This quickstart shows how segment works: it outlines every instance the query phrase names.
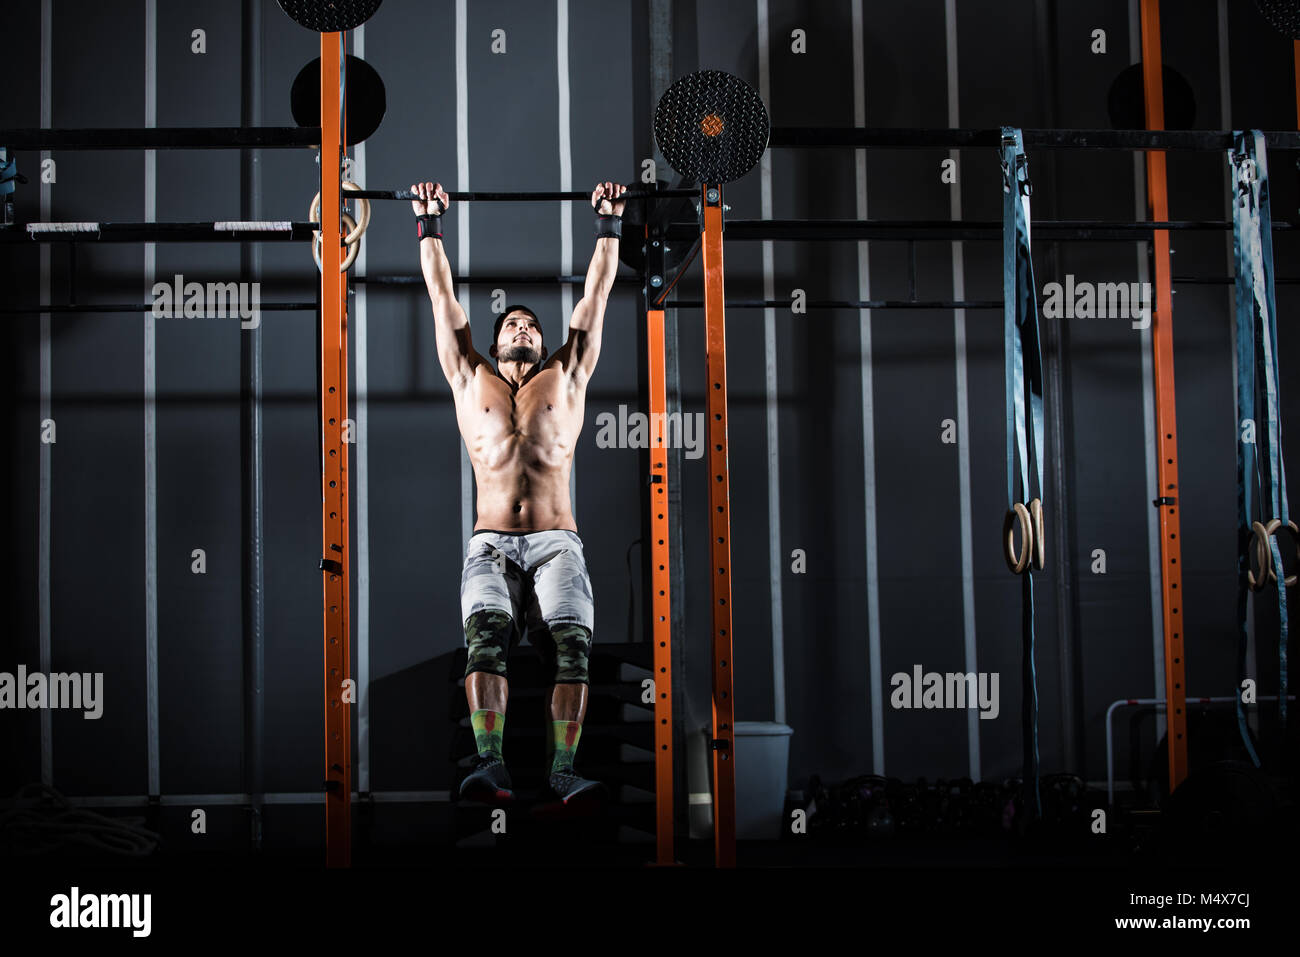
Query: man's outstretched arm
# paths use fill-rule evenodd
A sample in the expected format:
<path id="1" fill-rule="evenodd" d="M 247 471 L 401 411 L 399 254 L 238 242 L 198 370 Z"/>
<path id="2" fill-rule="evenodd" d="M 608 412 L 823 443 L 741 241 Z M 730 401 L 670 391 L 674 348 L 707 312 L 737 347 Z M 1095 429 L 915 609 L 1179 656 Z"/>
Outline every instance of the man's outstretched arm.
<path id="1" fill-rule="evenodd" d="M 556 361 L 578 382 L 585 385 L 593 372 L 599 356 L 605 308 L 614 283 L 618 265 L 618 237 L 599 237 L 586 275 L 583 297 L 575 307 L 570 323 L 568 338 L 556 355 Z M 613 201 L 627 190 L 618 183 L 606 182 L 597 186 L 592 195 L 593 206 L 599 199 L 601 215 L 621 216 L 625 201 Z"/>
<path id="2" fill-rule="evenodd" d="M 437 219 L 421 230 L 420 261 L 434 316 L 438 357 L 444 373 L 454 392 L 460 392 L 471 379 L 474 369 L 483 359 L 473 348 L 468 320 L 455 295 L 451 269 L 440 236 L 432 235 Z M 412 190 L 419 198 L 411 202 L 417 217 L 437 216 L 440 208 L 446 213 L 451 201 L 439 183 L 426 182 L 412 186 Z"/>

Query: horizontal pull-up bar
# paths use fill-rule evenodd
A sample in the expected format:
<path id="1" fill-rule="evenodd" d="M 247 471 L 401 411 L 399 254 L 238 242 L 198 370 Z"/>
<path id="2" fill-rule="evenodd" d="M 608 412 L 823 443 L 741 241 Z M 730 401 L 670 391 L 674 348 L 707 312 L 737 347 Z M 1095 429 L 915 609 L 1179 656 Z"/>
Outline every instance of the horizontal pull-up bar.
<path id="1" fill-rule="evenodd" d="M 259 149 L 316 147 L 321 141 L 320 127 L 180 127 L 176 128 L 82 128 L 70 129 L 36 128 L 0 129 L 0 146 L 13 150 L 174 149 Z"/>
<path id="2" fill-rule="evenodd" d="M 91 241 L 100 242 L 209 242 L 294 241 L 312 239 L 319 222 L 275 222 L 159 223 L 32 223 L 23 228 L 0 229 L 0 243 Z M 735 241 L 809 241 L 874 240 L 907 241 L 1001 240 L 1001 222 L 958 221 L 850 220 L 734 220 L 726 223 L 725 238 Z M 1233 225 L 1223 221 L 1180 221 L 1124 222 L 1034 220 L 1035 239 L 1117 240 L 1132 241 L 1145 239 L 1154 230 L 1227 230 Z M 692 240 L 699 238 L 698 226 L 690 223 L 669 224 L 666 235 L 671 239 Z M 1273 231 L 1284 232 L 1298 228 L 1289 222 L 1274 220 Z M 362 193 L 348 192 L 346 198 L 362 198 Z M 568 194 L 541 194 L 553 198 Z"/>
<path id="3" fill-rule="evenodd" d="M 481 202 L 518 202 L 579 200 L 590 201 L 591 193 L 580 191 L 451 191 L 446 194 L 453 200 Z M 701 194 L 699 188 L 673 188 L 660 190 L 629 190 L 613 201 L 697 197 Z M 348 190 L 345 196 L 349 199 L 386 200 L 416 200 L 420 198 L 408 189 L 395 190 Z"/>
<path id="4" fill-rule="evenodd" d="M 865 147 L 884 148 L 1000 148 L 1002 134 L 1000 129 L 957 128 L 953 129 L 851 127 L 773 127 L 770 133 L 768 146 L 787 148 Z M 1057 129 L 1022 129 L 1024 148 L 1085 149 L 1226 151 L 1233 147 L 1232 131 Z M 1300 133 L 1293 131 L 1271 131 L 1263 133 L 1269 149 L 1300 149 Z"/>
<path id="5" fill-rule="evenodd" d="M 457 284 L 484 285 L 580 285 L 585 284 L 587 277 L 583 275 L 523 275 L 484 274 L 467 276 L 453 276 L 453 282 Z M 350 281 L 355 284 L 386 285 L 412 285 L 425 286 L 425 281 L 422 275 L 396 275 L 354 276 Z M 643 283 L 639 276 L 618 275 L 614 278 L 617 283 Z"/>

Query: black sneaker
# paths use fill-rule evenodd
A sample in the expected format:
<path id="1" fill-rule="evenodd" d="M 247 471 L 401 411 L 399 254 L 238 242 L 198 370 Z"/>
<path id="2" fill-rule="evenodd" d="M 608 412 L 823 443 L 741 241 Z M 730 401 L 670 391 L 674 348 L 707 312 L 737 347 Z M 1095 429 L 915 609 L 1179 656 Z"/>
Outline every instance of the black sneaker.
<path id="1" fill-rule="evenodd" d="M 502 759 L 498 755 L 489 754 L 477 756 L 470 773 L 461 784 L 459 794 L 462 799 L 493 805 L 501 805 L 511 803 L 514 797 L 510 776 Z"/>
<path id="2" fill-rule="evenodd" d="M 601 782 L 586 779 L 577 774 L 572 766 L 566 766 L 551 772 L 548 779 L 550 790 L 568 808 L 592 810 L 602 807 L 607 796 L 607 790 Z"/>

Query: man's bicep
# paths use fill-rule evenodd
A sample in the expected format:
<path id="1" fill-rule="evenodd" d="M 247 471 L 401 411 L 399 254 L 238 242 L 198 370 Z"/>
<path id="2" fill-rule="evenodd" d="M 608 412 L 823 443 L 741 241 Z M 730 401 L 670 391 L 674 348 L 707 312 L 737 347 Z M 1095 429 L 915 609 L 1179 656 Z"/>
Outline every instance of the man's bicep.
<path id="1" fill-rule="evenodd" d="M 440 363 L 449 382 L 455 384 L 457 379 L 462 379 L 472 374 L 475 367 L 484 360 L 473 348 L 471 330 L 466 316 L 458 301 L 454 299 L 444 300 L 446 305 L 441 307 L 445 312 L 441 313 L 436 305 L 434 311 L 437 349 Z"/>
<path id="2" fill-rule="evenodd" d="M 605 302 L 584 298 L 575 308 L 567 339 L 562 349 L 566 354 L 563 364 L 569 372 L 589 376 L 593 372 L 600 352 L 604 318 Z"/>

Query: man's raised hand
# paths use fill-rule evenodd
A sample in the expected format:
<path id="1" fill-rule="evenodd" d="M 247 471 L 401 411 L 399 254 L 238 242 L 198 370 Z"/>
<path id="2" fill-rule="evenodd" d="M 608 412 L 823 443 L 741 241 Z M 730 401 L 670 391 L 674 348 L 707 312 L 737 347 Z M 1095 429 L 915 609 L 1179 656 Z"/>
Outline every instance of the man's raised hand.
<path id="1" fill-rule="evenodd" d="M 450 205 L 450 200 L 448 195 L 439 183 L 427 182 L 412 185 L 411 190 L 418 198 L 412 200 L 412 205 L 415 215 L 440 215 L 446 212 Z"/>
<path id="2" fill-rule="evenodd" d="M 620 184 L 608 181 L 596 185 L 592 195 L 593 206 L 598 206 L 598 214 L 603 215 L 610 215 L 621 216 L 626 204 L 625 200 L 613 201 L 618 197 L 623 195 L 626 191 L 626 187 Z"/>

